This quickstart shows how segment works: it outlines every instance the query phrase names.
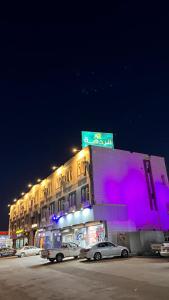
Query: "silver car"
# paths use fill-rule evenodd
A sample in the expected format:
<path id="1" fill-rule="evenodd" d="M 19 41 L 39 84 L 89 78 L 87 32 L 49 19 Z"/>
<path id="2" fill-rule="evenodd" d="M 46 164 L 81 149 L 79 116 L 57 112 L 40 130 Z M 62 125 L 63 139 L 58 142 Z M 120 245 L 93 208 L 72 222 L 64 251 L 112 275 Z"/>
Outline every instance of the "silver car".
<path id="1" fill-rule="evenodd" d="M 40 248 L 38 248 L 34 246 L 25 246 L 22 248 L 17 250 L 17 252 L 15 254 L 16 256 L 21 257 L 36 255 L 39 255 L 40 254 L 42 249 Z"/>
<path id="2" fill-rule="evenodd" d="M 93 259 L 97 261 L 103 259 L 101 258 L 106 258 L 110 257 L 119 256 L 126 258 L 128 257 L 129 252 L 128 248 L 122 246 L 116 245 L 110 242 L 100 242 L 86 249 L 81 249 L 80 254 L 80 258 L 86 258 L 89 260 Z"/>

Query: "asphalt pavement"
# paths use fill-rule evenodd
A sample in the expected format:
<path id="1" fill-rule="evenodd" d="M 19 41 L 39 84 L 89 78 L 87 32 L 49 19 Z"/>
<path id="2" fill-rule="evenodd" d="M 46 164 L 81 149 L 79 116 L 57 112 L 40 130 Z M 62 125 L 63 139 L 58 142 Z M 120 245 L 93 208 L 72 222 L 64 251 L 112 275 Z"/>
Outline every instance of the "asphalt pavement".
<path id="1" fill-rule="evenodd" d="M 99 262 L 69 259 L 59 264 L 57 263 L 52 264 L 43 259 L 38 256 L 33 257 L 15 258 L 16 257 L 6 258 L 0 258 L 0 300 L 29 300 L 38 299 L 42 300 L 67 299 L 86 299 L 105 300 L 109 299 L 114 300 L 118 299 L 125 300 L 129 299 L 150 300 L 165 300 L 169 299 L 169 258 L 153 258 L 133 257 L 125 259 L 117 258 L 103 260 Z"/>

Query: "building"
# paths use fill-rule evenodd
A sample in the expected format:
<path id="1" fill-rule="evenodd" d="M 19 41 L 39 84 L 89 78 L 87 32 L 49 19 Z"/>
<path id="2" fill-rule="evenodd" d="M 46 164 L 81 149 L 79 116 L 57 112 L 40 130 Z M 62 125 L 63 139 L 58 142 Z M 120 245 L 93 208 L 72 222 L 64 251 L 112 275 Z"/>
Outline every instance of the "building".
<path id="1" fill-rule="evenodd" d="M 169 187 L 167 174 L 164 159 L 160 157 L 120 150 L 92 146 L 88 146 L 80 151 L 66 163 L 53 172 L 50 176 L 32 187 L 26 194 L 10 207 L 10 234 L 13 239 L 15 247 L 20 247 L 27 242 L 44 248 L 59 246 L 62 241 L 74 241 L 83 247 L 93 243 L 107 239 L 120 244 L 128 246 L 132 252 L 139 252 L 147 250 L 151 242 L 162 242 L 169 232 Z"/>

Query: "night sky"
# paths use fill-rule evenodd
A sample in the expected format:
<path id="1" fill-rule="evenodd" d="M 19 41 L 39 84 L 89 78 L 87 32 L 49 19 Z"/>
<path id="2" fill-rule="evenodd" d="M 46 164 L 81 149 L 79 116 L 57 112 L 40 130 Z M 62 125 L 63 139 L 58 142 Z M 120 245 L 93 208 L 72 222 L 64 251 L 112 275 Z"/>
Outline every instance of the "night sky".
<path id="1" fill-rule="evenodd" d="M 48 175 L 53 164 L 60 165 L 72 156 L 71 150 L 73 146 L 81 147 L 81 130 L 114 132 L 115 148 L 164 156 L 169 165 L 169 128 L 168 124 L 169 110 L 169 8 L 156 6 L 143 6 L 142 2 L 134 1 L 117 1 L 112 7 L 86 6 L 82 3 L 75 7 L 69 6 L 53 8 L 49 7 L 27 9 L 18 11 L 16 7 L 11 8 L 11 14 L 4 15 L 0 21 L 0 159 L 0 231 L 8 228 L 8 204 L 23 191 L 26 191 L 26 186 L 29 182 L 34 183 L 38 177 L 42 178 Z"/>

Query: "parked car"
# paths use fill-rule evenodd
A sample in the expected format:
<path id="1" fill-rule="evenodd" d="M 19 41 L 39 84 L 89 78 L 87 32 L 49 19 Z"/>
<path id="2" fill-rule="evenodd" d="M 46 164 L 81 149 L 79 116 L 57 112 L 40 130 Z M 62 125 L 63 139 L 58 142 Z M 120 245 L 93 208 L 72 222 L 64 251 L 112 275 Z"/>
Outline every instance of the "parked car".
<path id="1" fill-rule="evenodd" d="M 12 248 L 0 248 L 0 257 L 14 256 L 16 252 L 16 250 Z"/>
<path id="2" fill-rule="evenodd" d="M 129 252 L 128 248 L 122 246 L 116 245 L 110 242 L 100 242 L 86 249 L 81 249 L 80 254 L 80 258 L 86 258 L 89 260 L 93 259 L 97 261 L 101 260 L 102 258 L 106 258 L 110 257 L 119 256 L 126 258 L 128 257 Z"/>
<path id="3" fill-rule="evenodd" d="M 15 255 L 19 257 L 22 257 L 35 255 L 39 255 L 42 249 L 34 246 L 25 246 L 22 248 L 17 250 L 16 254 Z"/>
<path id="4" fill-rule="evenodd" d="M 163 243 L 161 247 L 160 254 L 160 255 L 165 257 L 169 257 L 169 242 L 167 243 Z"/>
<path id="5" fill-rule="evenodd" d="M 69 242 L 71 243 L 63 243 L 60 248 L 56 248 L 52 249 L 44 250 L 41 251 L 41 257 L 45 259 L 47 259 L 51 262 L 54 262 L 56 260 L 58 262 L 62 262 L 63 259 L 67 257 L 74 257 L 75 259 L 78 258 L 81 249 L 77 244 L 73 243 Z"/>
<path id="6" fill-rule="evenodd" d="M 150 250 L 152 255 L 160 255 L 160 254 L 162 243 L 151 243 L 150 246 Z"/>

